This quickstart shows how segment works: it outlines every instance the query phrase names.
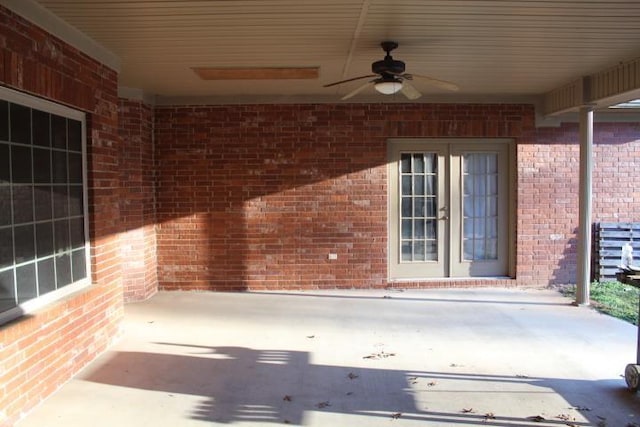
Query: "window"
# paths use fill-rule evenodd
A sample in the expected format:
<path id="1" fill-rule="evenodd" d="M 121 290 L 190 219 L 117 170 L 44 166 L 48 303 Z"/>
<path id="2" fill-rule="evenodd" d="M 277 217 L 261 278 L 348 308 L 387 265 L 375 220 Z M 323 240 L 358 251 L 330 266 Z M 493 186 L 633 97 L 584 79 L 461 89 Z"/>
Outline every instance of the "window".
<path id="1" fill-rule="evenodd" d="M 0 321 L 6 321 L 88 284 L 88 264 L 84 137 L 85 118 L 83 113 L 0 87 Z"/>

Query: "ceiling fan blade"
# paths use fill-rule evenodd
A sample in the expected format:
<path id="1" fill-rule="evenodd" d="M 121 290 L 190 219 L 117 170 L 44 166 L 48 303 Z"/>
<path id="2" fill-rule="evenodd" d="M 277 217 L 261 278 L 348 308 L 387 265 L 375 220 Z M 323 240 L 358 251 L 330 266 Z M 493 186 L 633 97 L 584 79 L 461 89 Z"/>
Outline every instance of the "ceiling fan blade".
<path id="1" fill-rule="evenodd" d="M 443 80 L 436 79 L 428 76 L 419 75 L 415 74 L 404 74 L 403 77 L 410 80 L 414 78 L 419 79 L 439 88 L 448 90 L 453 91 L 458 91 L 459 87 L 455 84 L 451 82 Z"/>
<path id="2" fill-rule="evenodd" d="M 421 97 L 422 95 L 416 88 L 405 80 L 402 85 L 401 92 L 410 100 L 415 100 Z"/>
<path id="3" fill-rule="evenodd" d="M 324 87 L 329 87 L 349 82 L 366 78 L 377 77 L 377 75 L 373 74 L 371 75 L 366 75 L 352 78 L 344 80 L 339 81 L 322 86 Z"/>
<path id="4" fill-rule="evenodd" d="M 356 95 L 367 88 L 374 84 L 374 81 L 370 81 L 365 84 L 359 87 L 353 91 L 349 93 L 340 99 L 344 100 L 348 99 Z"/>

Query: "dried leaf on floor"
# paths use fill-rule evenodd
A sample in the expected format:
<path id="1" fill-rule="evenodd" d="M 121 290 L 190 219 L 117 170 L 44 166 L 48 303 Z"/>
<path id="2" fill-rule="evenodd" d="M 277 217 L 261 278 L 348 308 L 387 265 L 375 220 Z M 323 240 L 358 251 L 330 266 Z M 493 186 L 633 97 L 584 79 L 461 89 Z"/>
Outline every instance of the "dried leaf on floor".
<path id="1" fill-rule="evenodd" d="M 575 406 L 568 409 L 573 409 L 579 411 L 591 411 L 591 408 L 583 406 Z"/>
<path id="2" fill-rule="evenodd" d="M 390 299 L 393 297 L 386 295 L 382 297 L 384 298 L 382 299 Z"/>
<path id="3" fill-rule="evenodd" d="M 402 413 L 398 412 L 391 415 L 392 420 L 393 419 L 399 419 L 401 417 Z"/>
<path id="4" fill-rule="evenodd" d="M 462 367 L 465 365 L 455 364 L 457 363 L 452 363 L 448 366 L 455 368 L 456 367 Z"/>
<path id="5" fill-rule="evenodd" d="M 353 392 L 348 392 L 347 391 L 346 396 L 350 396 L 353 395 Z"/>
<path id="6" fill-rule="evenodd" d="M 350 373 L 346 376 L 350 379 L 353 380 L 359 377 L 359 375 L 352 373 Z"/>
<path id="7" fill-rule="evenodd" d="M 306 338 L 311 339 L 315 338 L 315 335 L 310 335 L 306 336 Z"/>
<path id="8" fill-rule="evenodd" d="M 564 421 L 575 421 L 575 417 L 573 417 L 567 414 L 560 414 L 555 417 L 557 418 Z"/>
<path id="9" fill-rule="evenodd" d="M 486 422 L 488 420 L 492 420 L 496 418 L 494 414 L 495 413 L 489 412 L 484 415 L 484 421 Z"/>
<path id="10" fill-rule="evenodd" d="M 418 378 L 416 377 L 411 377 L 407 378 L 407 379 L 410 384 L 417 384 L 418 380 L 417 382 Z"/>
<path id="11" fill-rule="evenodd" d="M 317 408 L 322 409 L 331 406 L 330 402 L 328 401 L 324 401 L 317 404 L 316 405 Z"/>
<path id="12" fill-rule="evenodd" d="M 434 381 L 430 381 L 432 382 L 427 383 L 427 386 L 432 387 L 436 385 L 437 383 Z"/>
<path id="13" fill-rule="evenodd" d="M 474 409 L 472 408 L 463 408 L 461 412 L 464 413 L 475 413 Z"/>
<path id="14" fill-rule="evenodd" d="M 397 355 L 394 353 L 386 353 L 383 351 L 382 351 L 378 353 L 373 353 L 367 356 L 364 356 L 363 359 L 374 359 L 374 360 L 386 358 L 391 357 Z"/>
<path id="15" fill-rule="evenodd" d="M 292 397 L 290 395 L 286 395 L 283 397 L 283 401 L 290 401 L 288 402 L 292 401 Z"/>
<path id="16" fill-rule="evenodd" d="M 546 420 L 545 418 L 540 415 L 535 415 L 537 416 L 531 416 L 527 417 L 527 419 L 535 422 L 542 422 Z"/>
<path id="17" fill-rule="evenodd" d="M 517 373 L 516 378 L 529 378 L 529 376 L 520 374 L 518 374 Z"/>

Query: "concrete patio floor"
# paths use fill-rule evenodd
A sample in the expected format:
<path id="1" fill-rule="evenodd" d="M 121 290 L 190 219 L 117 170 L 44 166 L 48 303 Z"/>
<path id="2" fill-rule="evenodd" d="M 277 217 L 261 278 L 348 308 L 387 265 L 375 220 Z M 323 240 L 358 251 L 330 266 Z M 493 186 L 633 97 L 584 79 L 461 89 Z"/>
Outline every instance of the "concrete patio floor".
<path id="1" fill-rule="evenodd" d="M 394 291 L 326 291 L 291 293 L 160 293 L 148 301 L 127 305 L 123 336 L 116 345 L 20 422 L 19 427 L 82 426 L 203 426 L 207 425 L 266 426 L 281 424 L 308 426 L 629 426 L 640 425 L 640 396 L 629 393 L 621 376 L 627 363 L 636 362 L 636 327 L 583 307 L 575 307 L 556 291 L 498 289 L 398 290 Z"/>

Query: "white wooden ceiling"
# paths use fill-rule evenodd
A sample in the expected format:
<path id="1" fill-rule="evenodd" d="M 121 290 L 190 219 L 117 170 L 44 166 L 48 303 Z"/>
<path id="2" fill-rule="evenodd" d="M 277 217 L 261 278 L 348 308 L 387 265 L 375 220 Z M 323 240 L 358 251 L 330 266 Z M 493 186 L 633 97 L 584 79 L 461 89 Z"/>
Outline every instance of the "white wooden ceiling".
<path id="1" fill-rule="evenodd" d="M 400 46 L 392 55 L 407 63 L 407 72 L 426 75 L 455 82 L 462 88 L 456 97 L 474 99 L 540 95 L 580 77 L 640 56 L 640 1 L 553 0 L 539 1 L 513 0 L 107 0 L 36 0 L 42 5 L 119 56 L 122 62 L 119 84 L 163 97 L 212 97 L 220 99 L 281 99 L 336 100 L 363 82 L 355 82 L 330 88 L 321 87 L 333 81 L 370 73 L 370 63 L 383 57 L 379 43 L 384 40 L 397 41 Z M 203 81 L 192 71 L 191 67 L 319 67 L 319 78 L 314 80 L 251 80 Z M 415 82 L 425 101 L 445 95 L 443 90 Z M 361 98 L 375 95 L 372 89 Z"/>

